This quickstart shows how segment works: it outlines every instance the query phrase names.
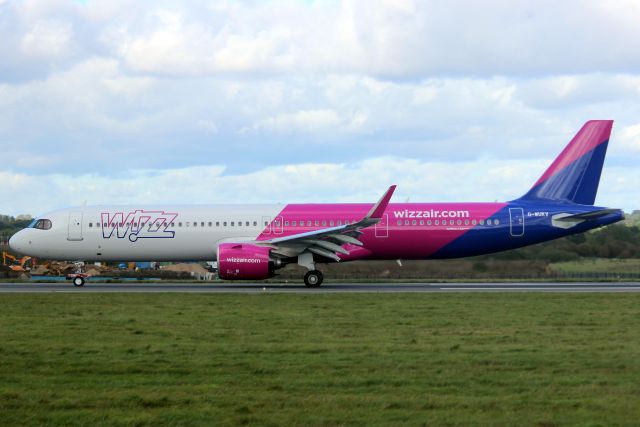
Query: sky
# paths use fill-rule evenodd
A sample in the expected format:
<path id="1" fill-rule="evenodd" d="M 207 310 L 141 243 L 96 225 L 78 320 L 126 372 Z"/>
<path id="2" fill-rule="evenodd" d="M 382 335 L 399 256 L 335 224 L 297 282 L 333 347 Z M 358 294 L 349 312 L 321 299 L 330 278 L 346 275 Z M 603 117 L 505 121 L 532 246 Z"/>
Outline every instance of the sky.
<path id="1" fill-rule="evenodd" d="M 415 1 L 411 0 L 297 1 L 124 1 L 0 0 L 0 213 L 36 215 L 54 209 L 83 204 L 158 204 L 312 202 L 375 202 L 390 184 L 399 184 L 393 201 L 442 202 L 511 200 L 524 194 L 582 125 L 588 119 L 615 119 L 614 127 L 596 204 L 633 210 L 640 209 L 640 23 L 640 1 Z"/>

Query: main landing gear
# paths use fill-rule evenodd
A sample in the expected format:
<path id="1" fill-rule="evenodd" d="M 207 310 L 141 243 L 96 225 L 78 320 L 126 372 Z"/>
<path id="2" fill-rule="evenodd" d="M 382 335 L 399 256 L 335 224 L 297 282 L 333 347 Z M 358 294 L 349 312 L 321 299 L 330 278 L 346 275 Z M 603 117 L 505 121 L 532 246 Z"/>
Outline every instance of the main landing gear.
<path id="1" fill-rule="evenodd" d="M 317 270 L 311 270 L 306 273 L 304 277 L 304 282 L 307 287 L 311 288 L 315 288 L 320 287 L 323 281 L 323 273 Z"/>
<path id="2" fill-rule="evenodd" d="M 306 251 L 297 256 L 298 265 L 308 269 L 307 273 L 304 276 L 304 282 L 306 287 L 311 288 L 315 288 L 320 287 L 323 281 L 323 275 L 321 271 L 315 269 L 315 262 L 312 253 Z"/>

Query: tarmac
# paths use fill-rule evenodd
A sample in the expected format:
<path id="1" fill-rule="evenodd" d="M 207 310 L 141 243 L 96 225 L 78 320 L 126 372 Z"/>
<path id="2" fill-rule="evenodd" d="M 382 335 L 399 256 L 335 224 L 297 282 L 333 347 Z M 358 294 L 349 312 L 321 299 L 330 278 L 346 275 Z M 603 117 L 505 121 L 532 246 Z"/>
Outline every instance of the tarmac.
<path id="1" fill-rule="evenodd" d="M 245 294 L 278 293 L 320 294 L 333 293 L 409 293 L 448 292 L 615 292 L 640 292 L 640 282 L 536 283 L 325 283 L 319 288 L 307 288 L 302 284 L 283 284 L 243 283 L 233 282 L 211 284 L 204 283 L 102 283 L 89 281 L 82 287 L 74 287 L 70 282 L 44 283 L 0 283 L 0 293 L 234 293 Z"/>

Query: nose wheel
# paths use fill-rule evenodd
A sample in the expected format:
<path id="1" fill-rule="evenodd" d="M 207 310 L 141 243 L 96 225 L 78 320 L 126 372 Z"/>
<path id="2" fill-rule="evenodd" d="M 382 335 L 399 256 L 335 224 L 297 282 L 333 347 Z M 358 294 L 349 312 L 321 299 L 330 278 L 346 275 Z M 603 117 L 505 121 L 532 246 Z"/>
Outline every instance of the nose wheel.
<path id="1" fill-rule="evenodd" d="M 323 273 L 317 270 L 311 270 L 306 273 L 304 277 L 304 282 L 307 287 L 311 288 L 315 288 L 320 287 L 323 281 Z"/>
<path id="2" fill-rule="evenodd" d="M 74 278 L 73 279 L 73 285 L 76 287 L 80 287 L 84 286 L 85 282 L 85 279 L 82 277 L 76 277 Z"/>

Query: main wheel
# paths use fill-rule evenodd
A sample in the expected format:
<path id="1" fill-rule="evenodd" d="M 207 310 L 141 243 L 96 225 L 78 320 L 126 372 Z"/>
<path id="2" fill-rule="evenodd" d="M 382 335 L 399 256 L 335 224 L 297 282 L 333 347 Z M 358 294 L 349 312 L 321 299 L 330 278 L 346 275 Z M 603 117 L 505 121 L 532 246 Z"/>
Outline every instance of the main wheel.
<path id="1" fill-rule="evenodd" d="M 317 270 L 311 270 L 306 273 L 304 277 L 304 282 L 307 287 L 313 288 L 320 287 L 323 281 L 323 273 Z"/>
<path id="2" fill-rule="evenodd" d="M 78 287 L 82 287 L 85 283 L 85 279 L 81 277 L 75 277 L 73 280 L 73 282 L 74 286 Z"/>

